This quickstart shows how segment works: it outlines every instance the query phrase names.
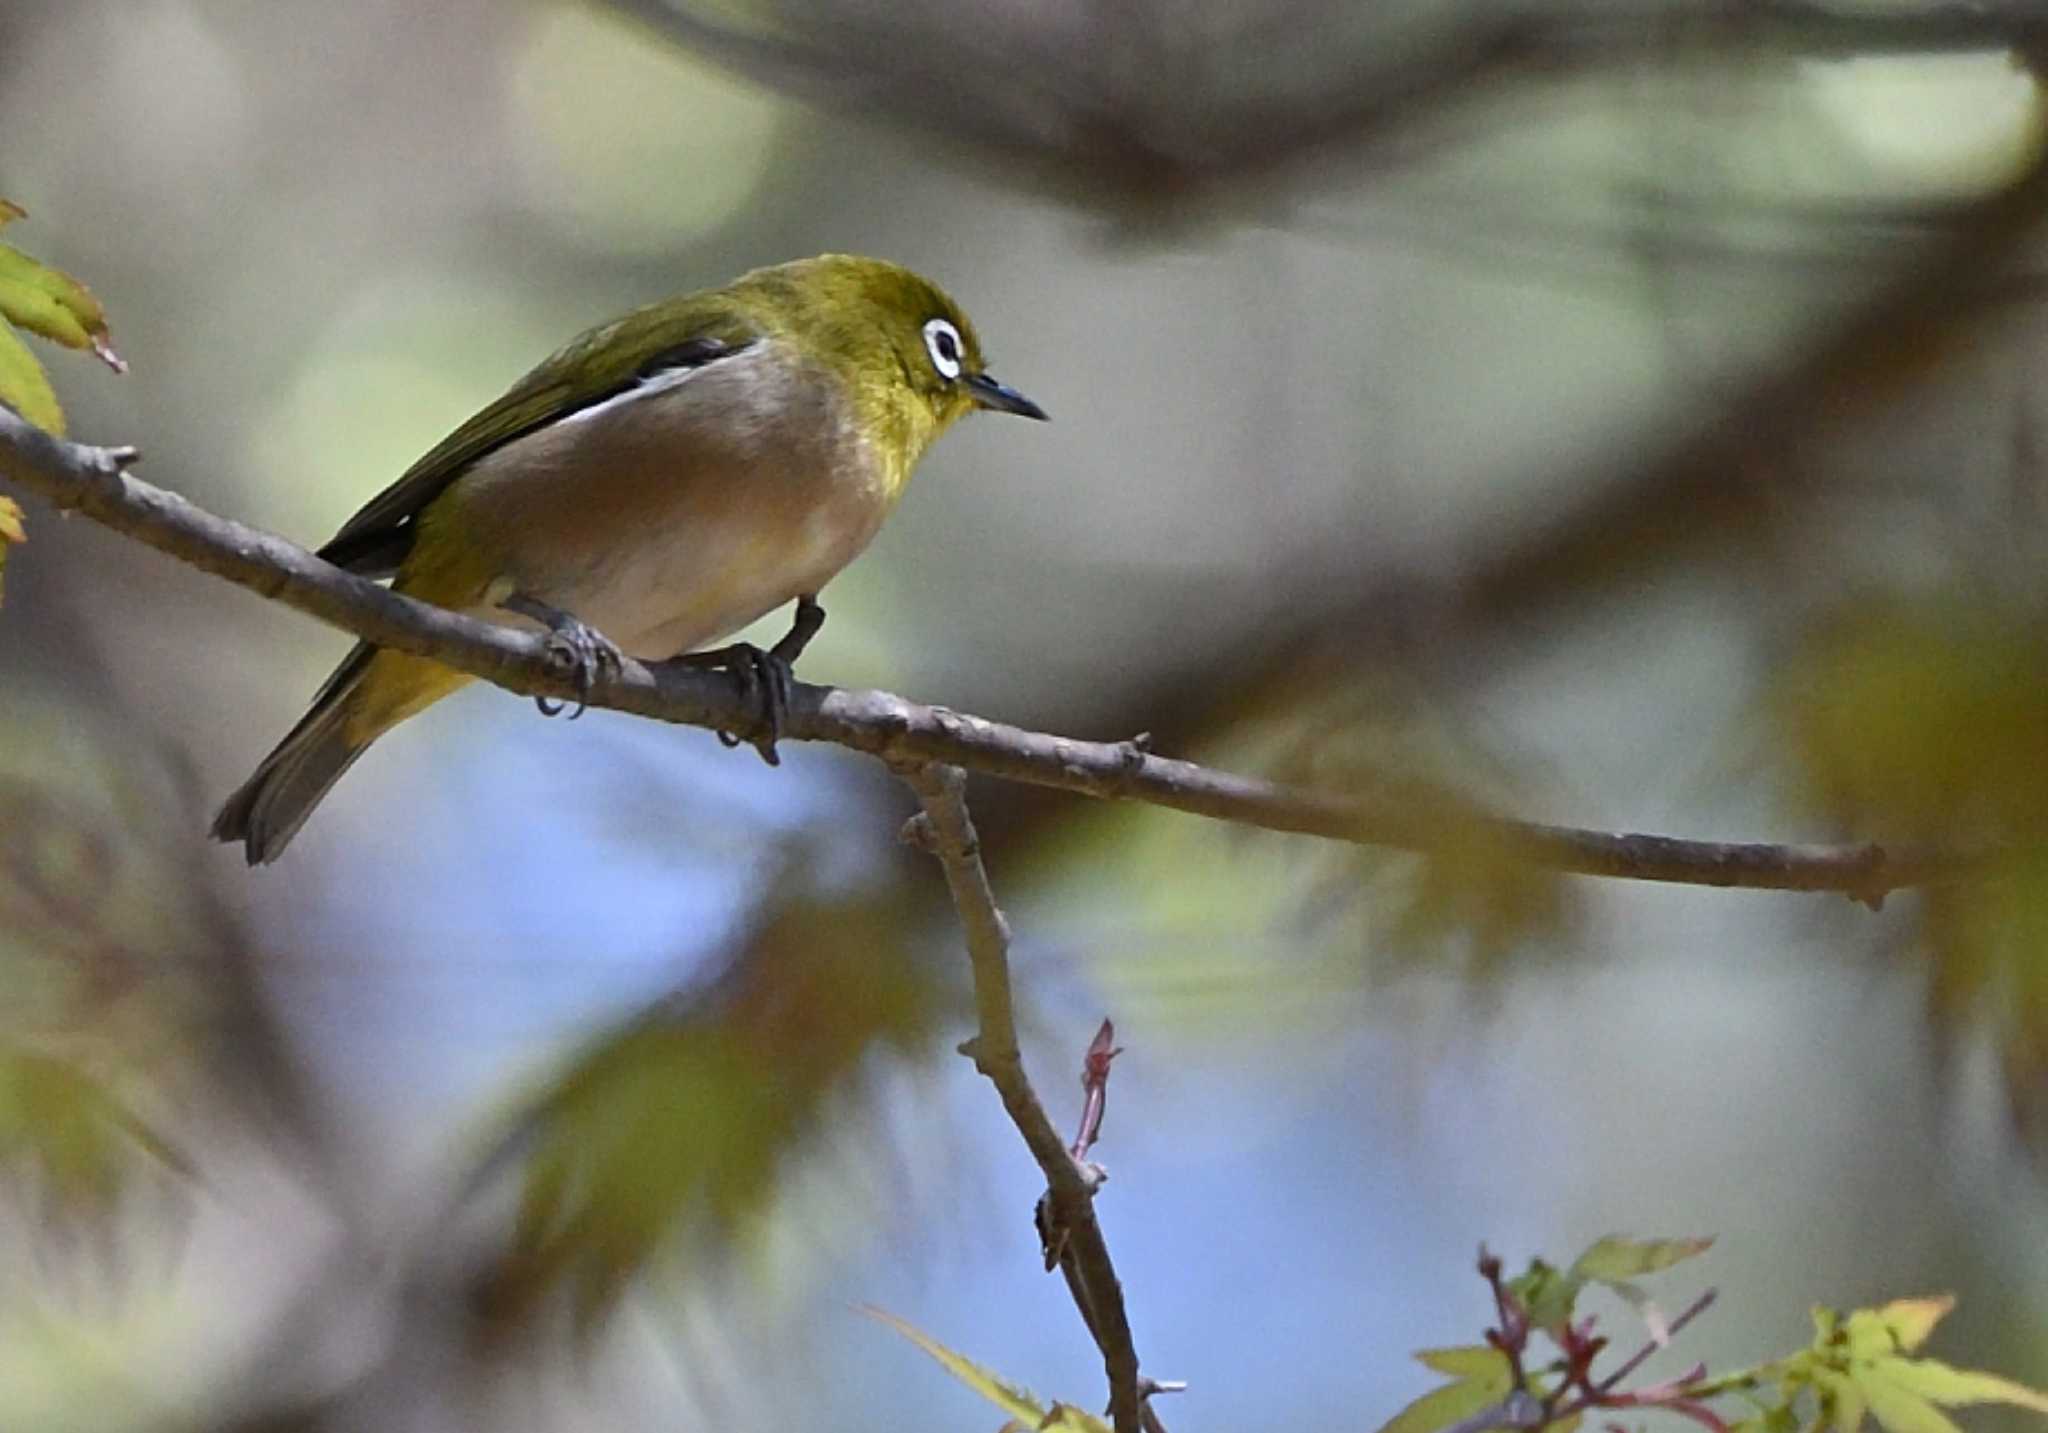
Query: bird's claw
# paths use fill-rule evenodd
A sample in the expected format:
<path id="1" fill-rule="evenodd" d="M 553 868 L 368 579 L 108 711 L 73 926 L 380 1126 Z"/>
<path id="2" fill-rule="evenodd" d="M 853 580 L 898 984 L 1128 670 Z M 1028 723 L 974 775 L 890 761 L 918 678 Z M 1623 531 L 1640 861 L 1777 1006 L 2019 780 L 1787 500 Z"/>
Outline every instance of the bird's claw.
<path id="1" fill-rule="evenodd" d="M 722 729 L 714 732 L 721 744 L 730 749 L 750 743 L 769 766 L 779 766 L 780 760 L 776 746 L 784 730 L 794 688 L 793 668 L 789 658 L 776 651 L 762 649 L 750 643 L 736 643 L 713 652 L 695 654 L 686 659 L 693 665 L 730 672 L 738 687 L 741 704 L 757 710 L 757 734 L 746 738 Z"/>
<path id="2" fill-rule="evenodd" d="M 574 675 L 578 698 L 568 720 L 577 720 L 587 709 L 587 699 L 601 672 L 615 674 L 622 669 L 623 653 L 617 645 L 595 629 L 574 618 L 565 617 L 550 628 L 546 641 L 549 659 Z M 563 711 L 569 704 L 536 695 L 535 704 L 544 716 L 552 717 Z"/>

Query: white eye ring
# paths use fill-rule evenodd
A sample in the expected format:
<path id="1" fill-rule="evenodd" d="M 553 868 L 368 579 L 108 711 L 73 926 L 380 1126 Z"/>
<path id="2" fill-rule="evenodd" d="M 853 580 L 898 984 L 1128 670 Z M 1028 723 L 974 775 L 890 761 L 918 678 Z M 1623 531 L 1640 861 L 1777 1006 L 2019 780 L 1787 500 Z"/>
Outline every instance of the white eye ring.
<path id="1" fill-rule="evenodd" d="M 928 352 L 934 367 L 947 380 L 957 379 L 962 371 L 962 356 L 964 349 L 959 332 L 952 323 L 942 318 L 933 318 L 923 326 L 923 335 Z"/>

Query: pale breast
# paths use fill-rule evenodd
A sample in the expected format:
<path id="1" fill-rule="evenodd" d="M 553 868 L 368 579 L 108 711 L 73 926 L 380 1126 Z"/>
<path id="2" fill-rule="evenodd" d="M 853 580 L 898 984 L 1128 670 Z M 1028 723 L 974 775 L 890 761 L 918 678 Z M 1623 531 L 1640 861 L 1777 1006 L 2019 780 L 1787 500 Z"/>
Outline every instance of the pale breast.
<path id="1" fill-rule="evenodd" d="M 762 343 L 698 369 L 666 375 L 506 446 L 483 459 L 450 489 L 465 522 L 503 569 L 503 583 L 575 615 L 638 657 L 655 660 L 711 644 L 804 593 L 814 593 L 867 545 L 895 500 L 891 486 L 828 383 L 772 343 Z"/>

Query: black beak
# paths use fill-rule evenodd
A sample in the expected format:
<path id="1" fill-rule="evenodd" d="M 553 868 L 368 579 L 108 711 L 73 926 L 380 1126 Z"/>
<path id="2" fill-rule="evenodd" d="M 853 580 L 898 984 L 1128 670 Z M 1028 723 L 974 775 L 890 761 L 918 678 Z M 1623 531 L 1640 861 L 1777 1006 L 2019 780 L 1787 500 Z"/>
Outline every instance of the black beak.
<path id="1" fill-rule="evenodd" d="M 977 405 L 985 409 L 1013 414 L 1038 420 L 1048 420 L 1048 415 L 1037 404 L 1016 390 L 1004 384 L 985 372 L 966 374 L 961 380 L 973 397 Z"/>

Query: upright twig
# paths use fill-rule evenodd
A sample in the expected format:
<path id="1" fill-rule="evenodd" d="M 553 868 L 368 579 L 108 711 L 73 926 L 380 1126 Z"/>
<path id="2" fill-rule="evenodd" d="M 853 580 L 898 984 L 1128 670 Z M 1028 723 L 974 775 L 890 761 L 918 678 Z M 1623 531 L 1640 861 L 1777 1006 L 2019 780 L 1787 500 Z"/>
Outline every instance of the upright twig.
<path id="1" fill-rule="evenodd" d="M 959 1048 L 995 1087 L 1006 1110 L 1044 1174 L 1055 1216 L 1065 1235 L 1064 1259 L 1071 1259 L 1070 1289 L 1103 1357 L 1110 1388 L 1110 1415 L 1117 1433 L 1142 1433 L 1145 1424 L 1138 1360 L 1119 1283 L 1092 1203 L 1099 1176 L 1092 1177 L 1062 1140 L 1025 1072 L 1018 1042 L 1008 956 L 1010 933 L 993 895 L 964 795 L 965 774 L 959 767 L 915 763 L 899 768 L 923 808 L 906 829 L 906 838 L 938 858 L 963 927 L 972 970 L 978 1021 L 977 1033 Z"/>

